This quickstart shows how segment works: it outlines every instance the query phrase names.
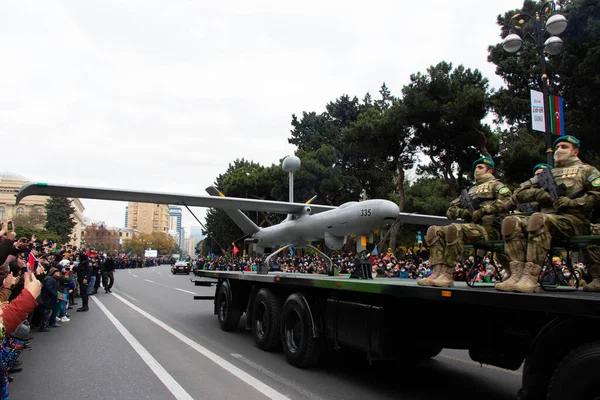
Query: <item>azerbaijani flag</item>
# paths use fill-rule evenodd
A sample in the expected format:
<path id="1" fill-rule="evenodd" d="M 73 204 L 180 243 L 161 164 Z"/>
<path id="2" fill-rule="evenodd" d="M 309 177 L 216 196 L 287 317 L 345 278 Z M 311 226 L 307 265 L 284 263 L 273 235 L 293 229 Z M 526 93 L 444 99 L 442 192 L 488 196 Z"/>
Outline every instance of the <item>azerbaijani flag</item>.
<path id="1" fill-rule="evenodd" d="M 565 136 L 564 127 L 564 109 L 563 98 L 557 96 L 549 95 L 549 111 L 551 130 L 554 135 L 559 136 Z"/>

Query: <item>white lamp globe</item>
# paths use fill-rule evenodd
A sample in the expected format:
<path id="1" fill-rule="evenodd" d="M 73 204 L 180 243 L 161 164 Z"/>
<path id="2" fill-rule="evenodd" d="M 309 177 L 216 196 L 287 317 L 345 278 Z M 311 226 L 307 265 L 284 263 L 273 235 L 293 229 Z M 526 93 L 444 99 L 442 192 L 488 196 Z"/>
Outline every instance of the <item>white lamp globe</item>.
<path id="1" fill-rule="evenodd" d="M 559 14 L 555 14 L 547 20 L 546 25 L 546 30 L 552 35 L 558 35 L 564 32 L 568 24 L 568 20 L 564 16 Z"/>
<path id="2" fill-rule="evenodd" d="M 523 42 L 521 38 L 516 34 L 510 34 L 503 40 L 502 45 L 505 51 L 512 53 L 517 52 L 521 47 Z"/>
<path id="3" fill-rule="evenodd" d="M 560 53 L 561 53 L 562 50 L 564 45 L 563 40 L 556 36 L 552 36 L 546 40 L 544 44 L 545 50 L 548 54 L 552 55 L 556 55 Z"/>

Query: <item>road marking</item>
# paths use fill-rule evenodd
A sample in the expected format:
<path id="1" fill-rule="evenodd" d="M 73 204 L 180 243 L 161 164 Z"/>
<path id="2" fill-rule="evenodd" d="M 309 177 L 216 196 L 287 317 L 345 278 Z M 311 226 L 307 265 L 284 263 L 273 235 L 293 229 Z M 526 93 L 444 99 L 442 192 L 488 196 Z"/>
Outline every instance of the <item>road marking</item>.
<path id="1" fill-rule="evenodd" d="M 251 386 L 271 399 L 284 400 L 290 400 L 289 398 L 227 361 L 189 338 L 146 312 L 140 308 L 131 303 L 127 300 L 116 294 L 114 296 L 136 311 L 174 336 L 227 371 L 234 376 Z"/>
<path id="2" fill-rule="evenodd" d="M 143 279 L 146 281 L 152 283 L 156 283 L 154 281 L 147 279 Z"/>
<path id="3" fill-rule="evenodd" d="M 136 302 L 138 302 L 138 300 L 134 298 L 135 297 L 129 295 L 125 293 L 120 293 L 123 295 L 131 299 Z"/>
<path id="4" fill-rule="evenodd" d="M 304 388 L 289 381 L 289 379 L 283 377 L 273 372 L 250 360 L 244 357 L 240 354 L 232 353 L 231 356 L 243 362 L 249 366 L 268 376 L 272 379 L 300 393 L 305 397 L 309 399 L 316 400 L 325 400 L 325 399 L 305 389 Z"/>
<path id="5" fill-rule="evenodd" d="M 173 276 L 167 275 L 165 275 L 169 278 L 173 278 Z"/>
<path id="6" fill-rule="evenodd" d="M 135 277 L 139 277 L 137 275 L 133 274 L 131 274 Z"/>
<path id="7" fill-rule="evenodd" d="M 182 289 L 178 288 L 175 288 L 176 290 L 187 293 L 195 295 L 197 295 L 196 293 Z"/>
<path id="8" fill-rule="evenodd" d="M 470 360 L 465 360 L 450 356 L 444 355 L 438 355 L 438 357 L 445 358 L 453 361 L 457 361 L 476 366 L 483 367 L 500 371 L 520 376 L 521 372 L 509 370 L 490 365 L 484 364 Z"/>
<path id="9" fill-rule="evenodd" d="M 158 362 L 143 346 L 117 319 L 101 302 L 94 297 L 92 299 L 104 313 L 127 341 L 154 373 L 163 383 L 166 387 L 174 396 L 177 400 L 195 400 L 185 390 Z"/>
<path id="10" fill-rule="evenodd" d="M 157 272 L 157 273 L 162 275 L 162 273 L 161 272 Z"/>

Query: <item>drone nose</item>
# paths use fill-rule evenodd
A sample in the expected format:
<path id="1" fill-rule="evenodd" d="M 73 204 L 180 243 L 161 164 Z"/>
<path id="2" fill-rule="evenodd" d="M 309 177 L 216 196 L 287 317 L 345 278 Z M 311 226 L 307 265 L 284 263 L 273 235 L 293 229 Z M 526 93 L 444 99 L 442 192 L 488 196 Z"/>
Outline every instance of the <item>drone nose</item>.
<path id="1" fill-rule="evenodd" d="M 384 220 L 394 220 L 398 217 L 399 213 L 399 209 L 398 205 L 390 201 L 385 201 L 381 208 L 381 215 Z"/>

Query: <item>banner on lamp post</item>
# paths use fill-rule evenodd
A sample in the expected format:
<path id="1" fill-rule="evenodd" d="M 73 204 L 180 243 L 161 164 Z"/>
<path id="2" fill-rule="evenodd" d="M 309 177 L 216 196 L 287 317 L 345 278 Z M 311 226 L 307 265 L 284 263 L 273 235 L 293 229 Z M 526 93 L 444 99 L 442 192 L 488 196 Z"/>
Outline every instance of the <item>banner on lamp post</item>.
<path id="1" fill-rule="evenodd" d="M 545 126 L 544 98 L 542 92 L 530 90 L 531 102 L 532 130 L 544 132 L 546 131 Z"/>

